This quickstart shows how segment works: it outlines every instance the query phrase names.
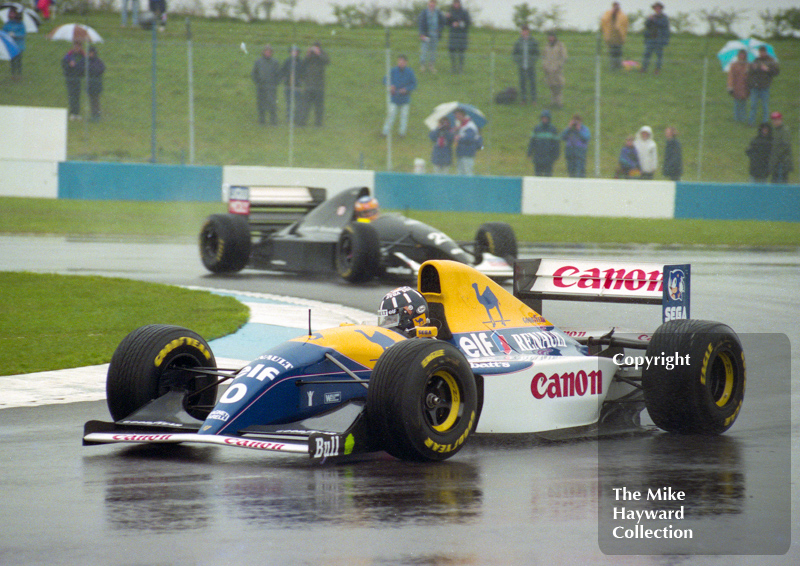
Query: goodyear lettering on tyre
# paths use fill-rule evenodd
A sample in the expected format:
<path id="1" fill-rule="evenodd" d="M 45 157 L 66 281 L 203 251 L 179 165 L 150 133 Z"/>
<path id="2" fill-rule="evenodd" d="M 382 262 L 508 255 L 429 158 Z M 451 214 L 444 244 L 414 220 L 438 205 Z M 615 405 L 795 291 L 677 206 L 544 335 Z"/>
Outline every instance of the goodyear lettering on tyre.
<path id="1" fill-rule="evenodd" d="M 421 367 L 425 368 L 433 361 L 437 358 L 444 355 L 444 349 L 440 349 L 433 352 L 423 359 L 421 363 Z"/>
<path id="2" fill-rule="evenodd" d="M 472 430 L 476 416 L 475 410 L 471 414 L 469 424 L 464 432 L 454 443 L 448 444 L 439 444 L 429 437 L 424 442 L 425 446 L 432 451 L 439 453 L 449 453 L 458 449 L 467 439 Z"/>
<path id="3" fill-rule="evenodd" d="M 707 349 L 705 353 L 701 369 L 700 380 L 702 385 L 706 384 L 707 367 L 710 359 L 711 354 L 713 351 L 713 344 L 709 344 Z"/>
<path id="4" fill-rule="evenodd" d="M 211 360 L 211 354 L 204 344 L 196 339 L 189 337 L 182 337 L 173 340 L 161 349 L 154 360 L 154 366 L 159 367 L 164 360 L 171 352 L 180 347 L 186 345 L 192 346 L 200 351 L 207 360 Z"/>

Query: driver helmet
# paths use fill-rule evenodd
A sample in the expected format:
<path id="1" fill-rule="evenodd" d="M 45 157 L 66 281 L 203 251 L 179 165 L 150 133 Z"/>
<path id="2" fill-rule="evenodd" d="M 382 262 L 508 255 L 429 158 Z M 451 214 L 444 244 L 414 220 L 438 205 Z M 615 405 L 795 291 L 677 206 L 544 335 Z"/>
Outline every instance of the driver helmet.
<path id="1" fill-rule="evenodd" d="M 405 332 L 413 331 L 416 327 L 425 326 L 428 322 L 428 303 L 422 294 L 412 287 L 404 286 L 387 293 L 382 300 L 378 312 L 378 326 L 388 328 L 395 328 Z"/>
<path id="2" fill-rule="evenodd" d="M 366 195 L 358 199 L 355 204 L 355 213 L 356 219 L 368 221 L 379 216 L 379 204 L 376 198 Z"/>

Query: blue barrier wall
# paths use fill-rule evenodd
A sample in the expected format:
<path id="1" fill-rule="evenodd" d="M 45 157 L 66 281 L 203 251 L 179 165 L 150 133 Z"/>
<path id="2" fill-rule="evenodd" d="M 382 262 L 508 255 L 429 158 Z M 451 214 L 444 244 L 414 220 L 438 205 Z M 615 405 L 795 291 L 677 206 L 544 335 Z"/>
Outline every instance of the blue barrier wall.
<path id="1" fill-rule="evenodd" d="M 674 218 L 685 218 L 733 220 L 758 220 L 800 222 L 800 185 L 752 184 L 686 183 L 678 181 L 677 186 Z"/>
<path id="2" fill-rule="evenodd" d="M 513 213 L 521 213 L 522 178 L 480 176 L 470 177 L 446 175 L 433 175 L 398 173 L 375 173 L 375 194 L 382 207 L 401 210 L 405 209 Z"/>
<path id="3" fill-rule="evenodd" d="M 58 197 L 93 200 L 181 201 L 221 202 L 222 168 L 215 166 L 196 166 L 91 162 L 60 162 L 59 166 Z"/>

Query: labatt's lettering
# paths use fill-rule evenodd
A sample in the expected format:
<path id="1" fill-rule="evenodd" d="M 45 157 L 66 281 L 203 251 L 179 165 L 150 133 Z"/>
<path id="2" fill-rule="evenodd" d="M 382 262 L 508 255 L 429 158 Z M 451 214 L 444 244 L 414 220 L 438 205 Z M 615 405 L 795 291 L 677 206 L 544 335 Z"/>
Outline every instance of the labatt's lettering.
<path id="1" fill-rule="evenodd" d="M 553 274 L 553 286 L 561 288 L 566 288 L 575 286 L 580 289 L 591 289 L 620 290 L 654 292 L 663 290 L 662 283 L 662 273 L 659 269 L 646 272 L 642 269 L 608 268 L 602 270 L 598 267 L 581 270 L 575 266 L 566 265 L 559 268 Z"/>
<path id="2" fill-rule="evenodd" d="M 549 376 L 541 372 L 537 373 L 533 378 L 531 384 L 531 391 L 535 399 L 572 397 L 590 395 L 601 395 L 603 385 L 602 370 L 590 371 L 579 370 L 578 372 L 555 373 Z"/>

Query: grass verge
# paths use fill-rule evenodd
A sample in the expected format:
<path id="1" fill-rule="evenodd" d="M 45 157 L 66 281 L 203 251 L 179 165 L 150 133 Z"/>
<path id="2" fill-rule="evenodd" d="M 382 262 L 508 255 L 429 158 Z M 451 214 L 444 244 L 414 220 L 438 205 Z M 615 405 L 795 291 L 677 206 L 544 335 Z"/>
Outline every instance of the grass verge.
<path id="1" fill-rule="evenodd" d="M 164 285 L 109 278 L 30 273 L 0 272 L 0 294 L 3 298 L 3 308 L 0 312 L 0 375 L 11 375 L 99 364 L 109 362 L 118 344 L 130 331 L 145 324 L 158 323 L 178 325 L 192 329 L 208 340 L 232 333 L 248 320 L 248 308 L 231 297 L 225 297 L 202 291 L 195 291 Z"/>

